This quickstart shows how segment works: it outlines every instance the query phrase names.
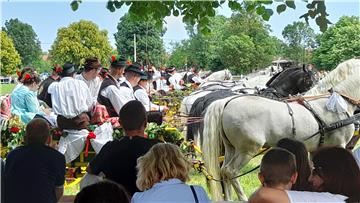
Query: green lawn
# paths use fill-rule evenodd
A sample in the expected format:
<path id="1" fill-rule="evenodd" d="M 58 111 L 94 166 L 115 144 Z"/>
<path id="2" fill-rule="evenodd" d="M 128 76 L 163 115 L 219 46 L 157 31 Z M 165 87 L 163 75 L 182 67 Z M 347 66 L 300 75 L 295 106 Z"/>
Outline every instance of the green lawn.
<path id="1" fill-rule="evenodd" d="M 0 95 L 8 94 L 11 93 L 14 88 L 15 88 L 16 84 L 0 84 Z"/>

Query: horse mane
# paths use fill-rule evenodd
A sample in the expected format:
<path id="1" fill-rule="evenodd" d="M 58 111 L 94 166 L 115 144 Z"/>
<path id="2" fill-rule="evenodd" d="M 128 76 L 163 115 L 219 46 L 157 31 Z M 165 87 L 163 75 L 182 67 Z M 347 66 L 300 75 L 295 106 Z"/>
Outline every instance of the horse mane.
<path id="1" fill-rule="evenodd" d="M 344 94 L 347 96 L 349 96 L 356 100 L 360 100 L 360 75 L 352 75 L 345 80 L 341 82 L 333 88 L 333 90 L 342 94 Z"/>
<path id="2" fill-rule="evenodd" d="M 333 70 L 329 73 L 321 80 L 320 80 L 318 84 L 307 92 L 306 95 L 314 95 L 326 93 L 327 91 L 338 84 L 342 81 L 347 79 L 349 76 L 354 75 L 360 77 L 360 59 L 354 58 L 355 59 L 350 59 L 345 61 L 341 63 Z"/>
<path id="3" fill-rule="evenodd" d="M 217 90 L 197 99 L 196 99 L 191 108 L 189 115 L 189 117 L 203 117 L 203 113 L 206 108 L 212 103 L 217 100 L 236 95 L 237 94 L 229 90 Z M 200 123 L 194 123 L 188 124 L 187 132 L 186 136 L 187 140 L 191 139 L 194 140 L 194 134 L 199 131 L 200 133 L 200 140 L 202 140 L 203 122 L 198 122 Z"/>
<path id="4" fill-rule="evenodd" d="M 303 69 L 299 67 L 295 67 L 293 68 L 289 68 L 285 69 L 282 71 L 276 74 L 271 78 L 269 80 L 266 84 L 267 87 L 274 87 L 272 86 L 279 84 L 277 83 L 281 82 L 290 75 L 294 72 L 301 70 Z"/>

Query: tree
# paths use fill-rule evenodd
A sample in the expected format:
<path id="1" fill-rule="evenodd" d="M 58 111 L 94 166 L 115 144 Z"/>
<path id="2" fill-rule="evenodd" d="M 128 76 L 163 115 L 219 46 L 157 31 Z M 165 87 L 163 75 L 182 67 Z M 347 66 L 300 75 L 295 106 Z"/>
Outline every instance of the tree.
<path id="1" fill-rule="evenodd" d="M 312 49 L 314 48 L 316 44 L 315 39 L 315 34 L 313 29 L 307 24 L 303 22 L 293 22 L 293 24 L 290 24 L 286 26 L 282 32 L 282 34 L 288 45 L 285 49 L 285 56 L 294 60 L 298 62 L 303 61 L 304 63 L 308 63 L 311 59 L 307 58 L 306 51 L 306 50 L 310 48 Z"/>
<path id="2" fill-rule="evenodd" d="M 225 0 L 195 1 L 182 1 L 178 0 L 170 1 L 145 1 L 113 0 L 108 0 L 106 8 L 112 12 L 125 6 L 129 6 L 129 13 L 140 21 L 150 18 L 155 20 L 158 26 L 162 26 L 163 19 L 167 16 L 173 15 L 176 16 L 183 15 L 183 21 L 192 25 L 198 24 L 200 32 L 204 33 L 208 33 L 210 30 L 209 26 L 211 26 L 209 17 L 214 17 L 216 13 L 215 10 L 226 2 Z M 288 8 L 296 9 L 295 0 L 280 0 L 272 1 L 272 0 L 244 1 L 240 2 L 232 0 L 228 0 L 228 7 L 234 11 L 241 11 L 245 9 L 249 12 L 256 11 L 257 14 L 267 21 L 273 15 L 274 11 L 266 6 L 276 4 L 276 10 L 279 14 L 283 12 Z M 326 7 L 324 1 L 314 0 L 310 1 L 306 0 L 308 12 L 299 17 L 303 18 L 307 21 L 311 18 L 315 20 L 321 31 L 325 31 L 330 23 L 327 19 Z M 72 10 L 76 11 L 83 0 L 74 0 L 70 3 Z"/>
<path id="3" fill-rule="evenodd" d="M 173 67 L 182 68 L 187 62 L 188 57 L 186 45 L 186 41 L 181 42 L 183 43 L 177 43 L 173 44 L 173 49 L 170 57 L 166 65 L 169 67 Z"/>
<path id="4" fill-rule="evenodd" d="M 269 35 L 269 27 L 265 24 L 263 20 L 254 14 L 243 11 L 232 15 L 229 19 L 222 16 L 216 16 L 210 19 L 212 32 L 206 35 L 198 31 L 196 27 L 187 24 L 187 29 L 190 39 L 183 41 L 180 45 L 176 46 L 170 58 L 177 57 L 180 50 L 186 56 L 187 64 L 194 64 L 199 67 L 209 69 L 213 71 L 221 70 L 225 68 L 230 68 L 233 72 L 240 73 L 248 72 L 256 68 L 263 68 L 270 64 L 274 57 L 280 54 L 279 47 L 281 47 L 280 41 L 276 38 Z"/>
<path id="5" fill-rule="evenodd" d="M 232 72 L 237 73 L 245 73 L 250 71 L 251 70 L 251 66 L 254 62 L 256 53 L 256 47 L 250 37 L 246 35 L 242 34 L 240 35 L 233 35 L 226 39 L 222 47 L 220 54 L 220 56 L 222 60 L 226 67 L 228 67 Z M 234 56 L 238 56 L 239 57 L 234 57 Z"/>
<path id="6" fill-rule="evenodd" d="M 21 60 L 20 56 L 16 50 L 13 43 L 12 39 L 8 37 L 6 33 L 3 31 L 1 31 L 1 36 L 0 41 L 1 47 L 0 52 L 1 64 L 0 62 L 1 75 L 5 76 L 8 75 L 14 74 L 16 72 L 17 66 L 21 64 Z"/>
<path id="7" fill-rule="evenodd" d="M 114 35 L 116 42 L 117 49 L 119 53 L 127 58 L 133 56 L 134 50 L 134 35 L 136 35 L 137 62 L 143 64 L 147 64 L 148 62 L 157 66 L 162 64 L 163 59 L 165 52 L 163 45 L 162 37 L 166 30 L 162 27 L 157 27 L 155 24 L 156 22 L 152 20 L 147 20 L 142 22 L 138 21 L 134 21 L 128 14 L 123 16 L 120 20 L 117 27 L 118 31 Z"/>
<path id="8" fill-rule="evenodd" d="M 318 68 L 322 69 L 331 70 L 343 61 L 360 55 L 360 21 L 359 17 L 353 16 L 342 16 L 339 20 L 335 25 L 331 27 L 325 32 L 318 37 L 319 47 L 314 51 L 313 56 L 313 61 Z"/>
<path id="9" fill-rule="evenodd" d="M 112 52 L 112 48 L 108 40 L 107 34 L 107 30 L 99 30 L 97 25 L 90 21 L 81 20 L 81 21 L 71 24 L 67 27 L 58 29 L 57 36 L 49 52 L 50 58 L 53 63 L 57 63 L 62 64 L 66 62 L 70 62 L 76 64 L 82 64 L 85 58 L 90 57 L 96 57 L 100 60 L 103 65 L 107 65 L 109 60 L 110 54 Z"/>
<path id="10" fill-rule="evenodd" d="M 38 60 L 41 54 L 40 42 L 38 39 L 36 34 L 31 25 L 22 22 L 17 19 L 9 19 L 11 20 L 5 22 L 5 27 L 4 29 L 8 36 L 13 40 L 15 48 L 18 52 L 20 55 L 22 62 L 22 64 L 26 66 L 29 65 Z"/>

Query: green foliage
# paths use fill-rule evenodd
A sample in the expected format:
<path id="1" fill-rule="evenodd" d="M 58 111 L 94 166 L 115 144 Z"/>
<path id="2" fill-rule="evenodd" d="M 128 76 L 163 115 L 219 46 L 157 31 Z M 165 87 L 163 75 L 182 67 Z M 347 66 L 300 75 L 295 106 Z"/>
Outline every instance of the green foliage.
<path id="1" fill-rule="evenodd" d="M 39 60 L 41 53 L 40 42 L 38 39 L 36 34 L 31 25 L 22 22 L 17 19 L 9 19 L 11 20 L 5 22 L 5 28 L 4 30 L 11 39 L 12 37 L 15 48 L 20 55 L 21 59 L 23 65 L 26 66 L 37 60 Z"/>
<path id="2" fill-rule="evenodd" d="M 254 59 L 256 50 L 254 44 L 249 36 L 243 34 L 239 36 L 233 35 L 226 39 L 221 50 L 220 55 L 220 56 L 226 67 L 230 69 L 233 72 L 241 73 L 244 72 L 249 72 L 250 70 L 251 65 Z M 235 58 L 234 56 L 240 56 Z"/>
<path id="3" fill-rule="evenodd" d="M 310 56 L 307 55 L 306 49 L 310 48 L 314 48 L 316 44 L 315 39 L 315 34 L 313 29 L 307 24 L 303 22 L 293 22 L 293 24 L 290 24 L 286 26 L 282 32 L 282 34 L 287 43 L 287 47 L 285 47 L 285 57 L 289 58 L 298 62 L 302 62 L 306 63 L 310 62 Z"/>
<path id="4" fill-rule="evenodd" d="M 339 63 L 343 61 L 360 55 L 360 21 L 359 17 L 353 16 L 343 16 L 335 25 L 331 27 L 325 32 L 321 35 L 318 38 L 319 47 L 314 51 L 313 56 L 313 61 L 318 68 L 322 69 L 331 70 L 336 67 Z"/>
<path id="5" fill-rule="evenodd" d="M 108 65 L 108 61 L 112 48 L 108 40 L 107 34 L 107 30 L 99 30 L 98 26 L 94 22 L 82 20 L 71 24 L 67 27 L 58 29 L 57 36 L 49 52 L 50 58 L 53 63 L 57 63 L 62 64 L 66 62 L 70 62 L 76 64 L 82 64 L 84 59 L 88 57 L 97 57 L 101 62 L 104 66 Z"/>
<path id="6" fill-rule="evenodd" d="M 191 25 L 186 26 L 190 38 L 175 46 L 172 54 L 169 60 L 171 64 L 177 64 L 179 68 L 183 65 L 185 60 L 188 65 L 196 64 L 199 67 L 209 69 L 213 71 L 221 70 L 225 68 L 230 68 L 235 73 L 244 73 L 249 72 L 255 68 L 262 68 L 270 64 L 274 57 L 280 55 L 281 42 L 277 38 L 269 36 L 269 29 L 262 19 L 252 13 L 242 12 L 234 14 L 228 19 L 223 16 L 216 16 L 210 19 L 212 33 L 204 35 Z"/>
<path id="7" fill-rule="evenodd" d="M 45 61 L 45 60 L 40 59 L 38 60 L 33 62 L 31 65 L 33 67 L 40 73 L 46 72 L 50 73 L 52 71 L 51 68 L 52 70 L 52 65 L 49 61 Z"/>
<path id="8" fill-rule="evenodd" d="M 161 38 L 165 32 L 165 30 L 162 26 L 158 27 L 155 21 L 149 19 L 145 21 L 136 21 L 128 14 L 123 16 L 117 26 L 118 32 L 114 34 L 116 42 L 117 50 L 120 54 L 126 56 L 126 58 L 133 56 L 134 52 L 134 34 L 136 34 L 136 42 L 137 58 L 137 62 L 141 64 L 146 64 L 150 63 L 158 66 L 162 64 L 164 59 L 165 54 L 165 50 L 163 46 L 163 42 Z"/>
<path id="9" fill-rule="evenodd" d="M 16 50 L 13 43 L 12 39 L 8 37 L 6 33 L 3 31 L 1 31 L 1 35 L 0 42 L 1 45 L 0 54 L 1 61 L 0 62 L 1 75 L 5 76 L 10 75 L 15 73 L 17 66 L 22 63 L 21 62 L 20 56 Z"/>
<path id="10" fill-rule="evenodd" d="M 172 15 L 177 16 L 181 14 L 183 17 L 183 22 L 193 26 L 198 24 L 199 31 L 204 34 L 208 34 L 211 30 L 210 17 L 214 17 L 216 13 L 215 9 L 223 5 L 227 1 L 223 0 L 197 1 L 182 1 L 178 0 L 170 1 L 141 1 L 133 0 L 135 1 L 123 0 L 108 0 L 107 3 L 106 8 L 112 12 L 125 6 L 129 6 L 129 13 L 137 17 L 140 22 L 149 19 L 154 19 L 157 26 L 161 27 L 164 17 Z M 228 0 L 228 6 L 231 10 L 236 12 L 244 9 L 248 12 L 256 11 L 257 14 L 267 21 L 273 14 L 273 10 L 265 7 L 273 4 L 278 5 L 276 9 L 278 13 L 284 12 L 287 7 L 294 9 L 296 8 L 295 2 L 292 0 L 274 0 L 240 1 Z M 327 19 L 328 14 L 326 13 L 326 9 L 324 1 L 313 0 L 309 3 L 308 0 L 303 0 L 308 3 L 306 6 L 309 11 L 300 17 L 303 18 L 307 21 L 311 18 L 316 20 L 317 23 L 322 31 L 326 30 L 329 23 L 330 23 Z M 70 4 L 73 11 L 76 11 L 82 0 L 73 0 Z"/>

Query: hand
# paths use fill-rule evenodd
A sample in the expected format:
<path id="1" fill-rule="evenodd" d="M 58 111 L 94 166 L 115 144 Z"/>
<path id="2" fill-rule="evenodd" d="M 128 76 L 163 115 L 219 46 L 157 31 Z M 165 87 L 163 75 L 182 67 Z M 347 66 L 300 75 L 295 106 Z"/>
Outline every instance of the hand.
<path id="1" fill-rule="evenodd" d="M 50 116 L 51 112 L 52 112 L 49 108 L 45 108 L 44 110 L 43 108 L 43 112 L 48 116 Z"/>

